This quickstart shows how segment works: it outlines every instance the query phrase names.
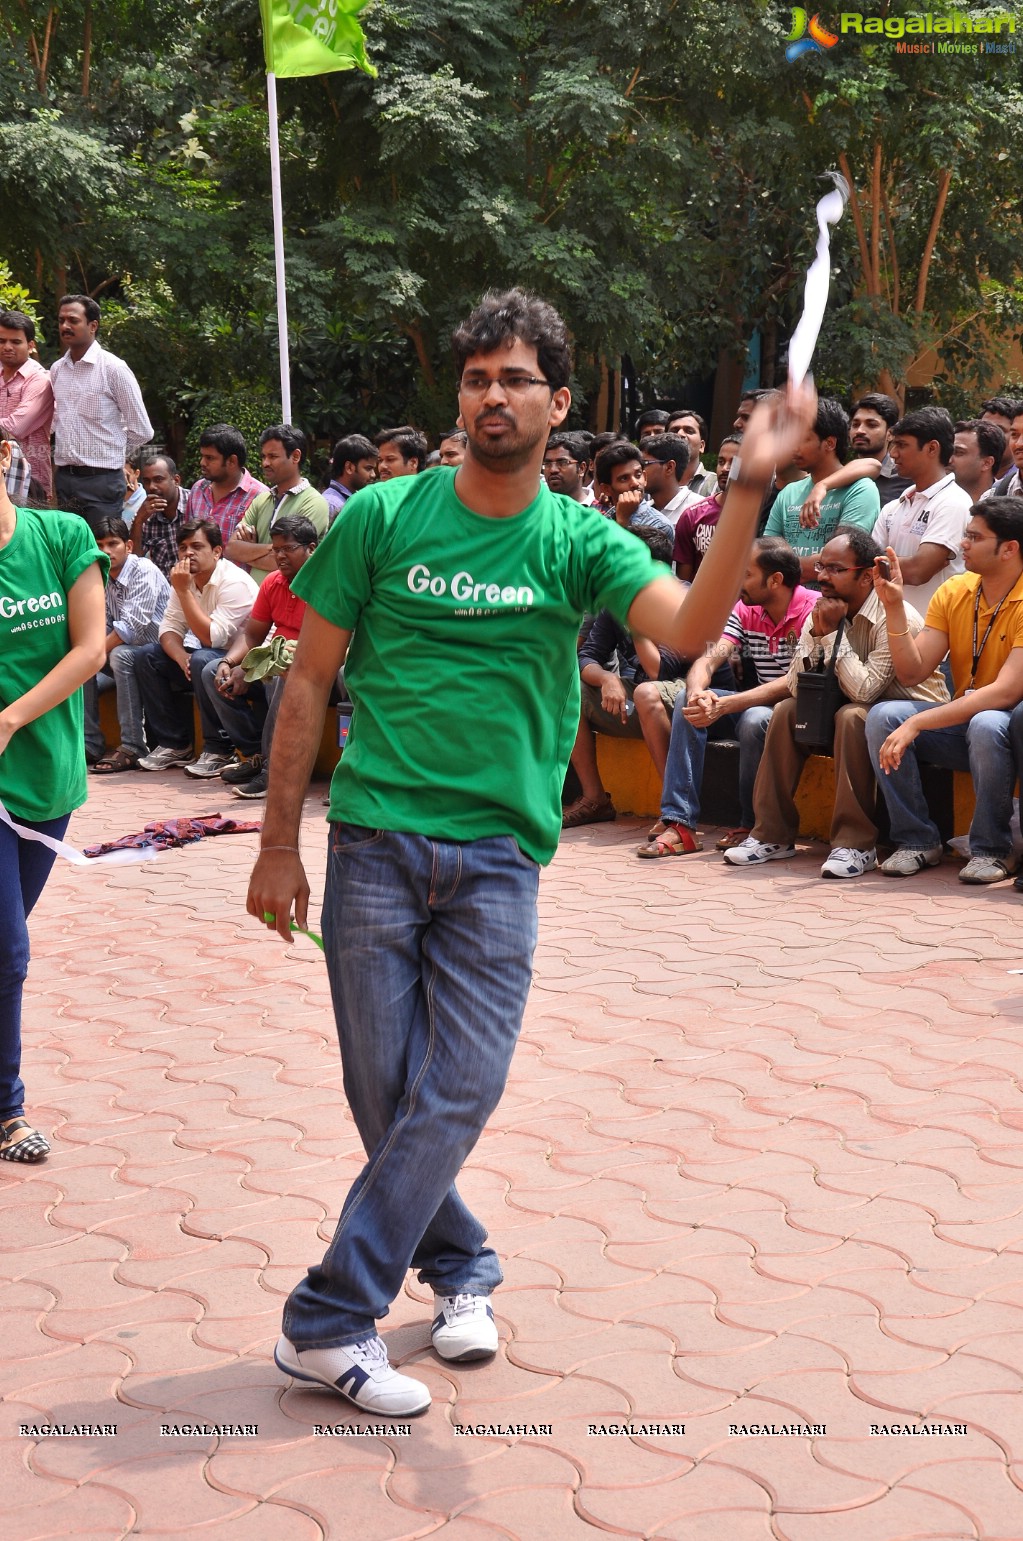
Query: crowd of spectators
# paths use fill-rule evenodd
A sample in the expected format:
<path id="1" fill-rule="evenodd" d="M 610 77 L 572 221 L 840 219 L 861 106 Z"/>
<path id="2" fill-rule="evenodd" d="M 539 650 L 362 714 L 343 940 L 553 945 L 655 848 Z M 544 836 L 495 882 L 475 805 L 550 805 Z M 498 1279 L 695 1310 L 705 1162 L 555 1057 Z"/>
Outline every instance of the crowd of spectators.
<path id="1" fill-rule="evenodd" d="M 879 867 L 888 876 L 910 876 L 941 859 L 941 839 L 921 788 L 921 763 L 969 771 L 978 792 L 964 882 L 993 883 L 1017 872 L 1011 821 L 1023 742 L 1023 403 L 1005 395 L 980 402 L 974 417 L 956 422 L 938 406 L 903 412 L 892 397 L 870 392 L 851 405 L 821 397 L 815 423 L 768 493 L 740 597 L 726 626 L 698 658 L 684 659 L 631 634 L 608 612 L 586 618 L 580 638 L 581 710 L 572 763 L 579 790 L 563 809 L 566 829 L 616 818 L 600 776 L 595 735 L 642 738 L 663 781 L 661 815 L 637 854 L 651 858 L 699 852 L 702 783 L 709 741 L 729 739 L 738 746 L 738 823 L 717 842 L 731 866 L 748 866 L 793 856 L 799 820 L 794 797 L 810 751 L 798 730 L 800 674 L 833 667 L 842 694 L 834 717 L 835 800 L 825 878 L 855 878 L 877 867 L 879 797 L 886 807 L 894 852 Z M 133 371 L 99 343 L 100 308 L 88 295 L 60 301 L 57 329 L 64 351 L 48 372 L 36 359 L 34 322 L 16 311 L 0 312 L 0 427 L 13 443 L 7 486 L 15 505 L 64 508 L 84 517 L 108 558 L 106 663 L 85 691 L 86 756 L 95 775 L 180 769 L 193 778 L 220 778 L 238 797 L 265 797 L 272 728 L 305 609 L 290 583 L 354 493 L 371 483 L 459 466 L 466 452 L 466 433 L 454 426 L 435 446 L 412 424 L 338 439 L 321 492 L 309 482 L 307 438 L 295 424 L 268 424 L 259 437 L 259 478 L 249 468 L 250 446 L 236 426 L 211 423 L 199 434 L 199 478 L 186 488 L 173 458 L 159 448 Z M 691 580 L 712 543 L 750 413 L 763 390 L 743 393 L 731 430 L 708 457 L 708 423 L 689 407 L 642 412 L 633 434 L 556 431 L 546 446 L 542 473 L 550 489 L 629 529 L 684 581 Z M 100 724 L 100 695 L 115 694 L 120 743 L 108 747 Z"/>

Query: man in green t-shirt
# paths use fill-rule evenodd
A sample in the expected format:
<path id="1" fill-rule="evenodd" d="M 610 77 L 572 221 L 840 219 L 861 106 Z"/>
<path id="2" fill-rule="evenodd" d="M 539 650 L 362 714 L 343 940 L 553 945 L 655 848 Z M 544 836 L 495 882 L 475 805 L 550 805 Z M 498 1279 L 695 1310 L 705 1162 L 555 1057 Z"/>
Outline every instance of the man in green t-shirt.
<path id="1" fill-rule="evenodd" d="M 270 536 L 276 521 L 285 515 L 306 517 L 313 523 L 318 539 L 325 535 L 329 521 L 329 510 L 326 501 L 300 472 L 307 453 L 307 440 L 302 430 L 291 424 L 278 424 L 265 429 L 260 436 L 261 464 L 269 488 L 253 499 L 223 553 L 229 560 L 247 567 L 272 573 L 278 570 Z"/>
<path id="2" fill-rule="evenodd" d="M 846 485 L 827 492 L 821 501 L 819 511 L 812 516 L 803 514 L 803 505 L 817 482 L 843 469 L 849 443 L 849 419 L 838 401 L 819 398 L 816 419 L 791 457 L 790 463 L 806 473 L 804 477 L 783 487 L 773 503 L 764 534 L 784 538 L 800 557 L 803 585 L 818 588 L 814 563 L 840 524 L 853 525 L 872 533 L 880 511 L 880 502 L 875 482 L 868 477 L 861 477 Z"/>
<path id="3" fill-rule="evenodd" d="M 330 1386 L 366 1410 L 396 1416 L 424 1411 L 431 1401 L 426 1386 L 391 1369 L 377 1328 L 412 1266 L 435 1291 L 434 1348 L 447 1361 L 489 1358 L 499 1345 L 489 1296 L 502 1279 L 498 1258 L 453 1183 L 503 1090 L 530 983 L 539 867 L 553 856 L 560 830 L 560 790 L 579 717 L 578 628 L 582 614 L 608 608 L 631 630 L 691 656 L 721 630 L 742 578 L 764 489 L 812 418 L 812 402 L 793 396 L 788 419 L 766 407 L 750 427 L 716 539 L 688 593 L 630 532 L 546 488 L 539 477 L 545 443 L 568 414 L 571 361 L 564 322 L 546 302 L 513 290 L 488 296 L 454 335 L 460 415 L 469 440 L 463 465 L 370 486 L 352 496 L 292 586 L 308 605 L 278 720 L 260 855 L 249 888 L 248 911 L 290 940 L 292 915 L 305 928 L 309 890 L 297 849 L 302 806 L 332 684 L 342 661 L 354 709 L 347 745 L 331 784 L 330 851 L 322 926 L 348 1100 L 369 1159 L 346 1199 L 331 1246 L 289 1297 L 275 1362 L 293 1377 Z"/>

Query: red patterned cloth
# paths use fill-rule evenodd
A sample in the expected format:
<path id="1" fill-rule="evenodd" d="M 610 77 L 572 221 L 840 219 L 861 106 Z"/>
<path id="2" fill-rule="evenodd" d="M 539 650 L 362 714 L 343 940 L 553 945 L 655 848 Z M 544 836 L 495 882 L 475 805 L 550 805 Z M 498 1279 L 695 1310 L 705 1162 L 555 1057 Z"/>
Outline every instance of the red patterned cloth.
<path id="1" fill-rule="evenodd" d="M 89 857 L 95 857 L 120 849 L 151 847 L 157 850 L 173 849 L 197 842 L 205 838 L 224 834 L 257 832 L 262 828 L 259 821 L 240 821 L 222 817 L 218 812 L 193 818 L 180 818 L 148 823 L 141 832 L 125 835 L 115 840 L 85 847 L 84 854 Z"/>

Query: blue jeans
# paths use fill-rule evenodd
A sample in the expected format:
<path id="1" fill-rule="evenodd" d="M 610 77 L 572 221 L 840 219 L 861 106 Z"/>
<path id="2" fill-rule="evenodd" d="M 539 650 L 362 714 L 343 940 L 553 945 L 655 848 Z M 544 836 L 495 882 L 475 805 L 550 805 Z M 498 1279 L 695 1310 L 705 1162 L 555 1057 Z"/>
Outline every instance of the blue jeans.
<path id="1" fill-rule="evenodd" d="M 342 1346 L 370 1337 L 400 1290 L 409 1266 L 439 1293 L 489 1294 L 503 1279 L 497 1256 L 486 1244 L 487 1231 L 462 1202 L 453 1183 L 503 1091 L 531 980 L 539 868 L 506 836 L 456 843 L 338 823 L 332 829 L 322 921 L 326 960 L 341 1049 L 345 1092 L 368 1158 L 342 1209 L 335 1235 L 320 1264 L 311 1268 L 285 1304 L 283 1330 L 299 1348 Z"/>
<path id="2" fill-rule="evenodd" d="M 230 753 L 231 746 L 202 682 L 203 670 L 208 663 L 221 661 L 225 653 L 211 648 L 201 648 L 189 651 L 190 679 L 186 677 L 179 664 L 170 658 L 158 642 L 139 648 L 136 666 L 150 738 L 155 746 L 190 749 L 194 740 L 193 695 L 199 711 L 205 748 L 215 752 Z"/>
<path id="3" fill-rule="evenodd" d="M 142 649 L 121 644 L 110 651 L 106 668 L 84 685 L 85 746 L 91 753 L 102 754 L 106 746 L 99 721 L 99 695 L 116 688 L 117 706 L 121 747 L 140 756 L 146 755 L 147 749 L 143 721 L 143 702 L 135 667 Z"/>
<path id="4" fill-rule="evenodd" d="M 921 785 L 919 766 L 921 761 L 944 768 L 969 771 L 975 786 L 976 808 L 970 831 L 970 850 L 973 855 L 1004 857 L 1012 850 L 1010 827 L 1014 786 L 1023 761 L 1023 704 L 1010 711 L 982 711 L 964 724 L 922 732 L 904 754 L 901 766 L 887 775 L 880 769 L 879 749 L 889 734 L 911 716 L 933 707 L 933 703 L 917 701 L 885 701 L 874 706 L 868 714 L 866 728 L 870 758 L 889 812 L 892 840 L 898 848 L 932 849 L 941 845 L 940 833 L 930 816 Z"/>
<path id="5" fill-rule="evenodd" d="M 24 1085 L 20 1075 L 22 995 L 30 957 L 27 919 L 44 887 L 55 859 L 55 855 L 37 842 L 20 839 L 5 823 L 0 823 L 0 912 L 3 916 L 3 928 L 0 934 L 0 1118 L 5 1120 L 24 1113 Z M 68 814 L 56 819 L 40 822 L 18 819 L 25 826 L 59 839 L 63 837 L 70 819 Z"/>
<path id="6" fill-rule="evenodd" d="M 662 789 L 661 818 L 694 829 L 700 820 L 700 790 L 702 786 L 707 739 L 722 740 L 737 739 L 740 747 L 739 764 L 740 826 L 751 830 L 754 824 L 753 791 L 773 708 L 766 706 L 748 708 L 741 712 L 721 718 L 708 729 L 693 727 L 684 716 L 685 692 L 677 698 L 671 720 L 671 733 Z M 735 692 L 719 690 L 714 693 L 724 697 Z"/>
<path id="7" fill-rule="evenodd" d="M 218 653 L 204 665 L 196 693 L 199 701 L 205 747 L 209 749 L 223 749 L 228 753 L 233 747 L 248 758 L 261 751 L 262 735 L 268 709 L 267 695 L 262 683 L 251 683 L 241 695 L 223 695 L 216 687 L 216 672 L 224 657 Z M 219 741 L 212 741 L 207 730 L 207 712 L 212 713 L 212 721 L 216 722 Z M 195 665 L 193 661 L 193 681 L 195 681 Z"/>

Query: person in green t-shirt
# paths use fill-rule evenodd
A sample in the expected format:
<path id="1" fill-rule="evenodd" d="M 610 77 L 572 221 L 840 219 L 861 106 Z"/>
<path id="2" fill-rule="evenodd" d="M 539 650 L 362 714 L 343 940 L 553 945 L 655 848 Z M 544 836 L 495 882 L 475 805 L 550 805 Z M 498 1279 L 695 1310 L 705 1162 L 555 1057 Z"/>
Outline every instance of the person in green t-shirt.
<path id="1" fill-rule="evenodd" d="M 278 519 L 287 515 L 306 517 L 314 526 L 319 539 L 325 534 L 329 523 L 329 508 L 324 498 L 300 472 L 307 453 L 307 440 L 302 430 L 291 424 L 278 424 L 265 429 L 260 436 L 261 466 L 269 487 L 252 501 L 223 553 L 229 560 L 247 567 L 272 573 L 277 570 L 273 551 L 271 533 Z"/>
<path id="2" fill-rule="evenodd" d="M 489 1296 L 503 1278 L 496 1254 L 453 1184 L 502 1093 L 530 984 L 539 868 L 553 856 L 561 828 L 560 790 L 579 719 L 578 630 L 582 614 L 608 608 L 629 629 L 690 657 L 720 632 L 744 574 L 760 504 L 776 460 L 786 460 L 814 411 L 807 394 L 762 410 L 749 429 L 716 538 L 688 592 L 627 530 L 547 488 L 540 476 L 544 445 L 569 412 L 570 355 L 564 322 L 543 300 L 513 290 L 487 296 L 454 335 L 460 417 L 469 451 L 462 465 L 368 487 L 352 496 L 292 586 L 308 605 L 277 724 L 261 852 L 249 886 L 247 910 L 287 939 L 306 922 L 309 889 L 298 851 L 299 820 L 330 690 L 342 661 L 354 709 L 346 749 L 331 783 L 330 851 L 322 927 L 348 1100 L 369 1159 L 345 1201 L 332 1245 L 288 1298 L 275 1362 L 294 1378 L 327 1385 L 369 1411 L 408 1416 L 430 1405 L 426 1386 L 391 1369 L 377 1328 L 412 1266 L 435 1292 L 432 1346 L 447 1361 L 491 1357 L 499 1343 Z"/>
<path id="3" fill-rule="evenodd" d="M 807 474 L 782 488 L 774 502 L 763 534 L 784 538 L 800 557 L 803 585 L 818 588 L 814 563 L 840 524 L 851 524 L 872 533 L 881 508 L 875 481 L 865 476 L 826 493 L 811 518 L 803 514 L 803 505 L 817 482 L 845 469 L 844 463 L 849 443 L 849 419 L 839 402 L 826 398 L 818 399 L 816 421 L 809 427 L 789 462 Z"/>
<path id="4" fill-rule="evenodd" d="M 56 839 L 62 838 L 72 811 L 86 800 L 86 774 L 81 686 L 99 671 L 105 657 L 104 586 L 108 564 L 84 519 L 68 513 L 15 508 L 7 494 L 4 479 L 11 460 L 11 443 L 0 437 L 0 727 L 0 802 L 13 823 Z M 24 1119 L 24 1085 L 20 1076 L 22 995 L 29 959 L 28 915 L 41 894 L 55 855 L 38 841 L 23 837 L 0 815 L 0 912 L 4 918 L 0 945 L 0 1160 L 38 1163 L 50 1153 L 47 1140 Z"/>

